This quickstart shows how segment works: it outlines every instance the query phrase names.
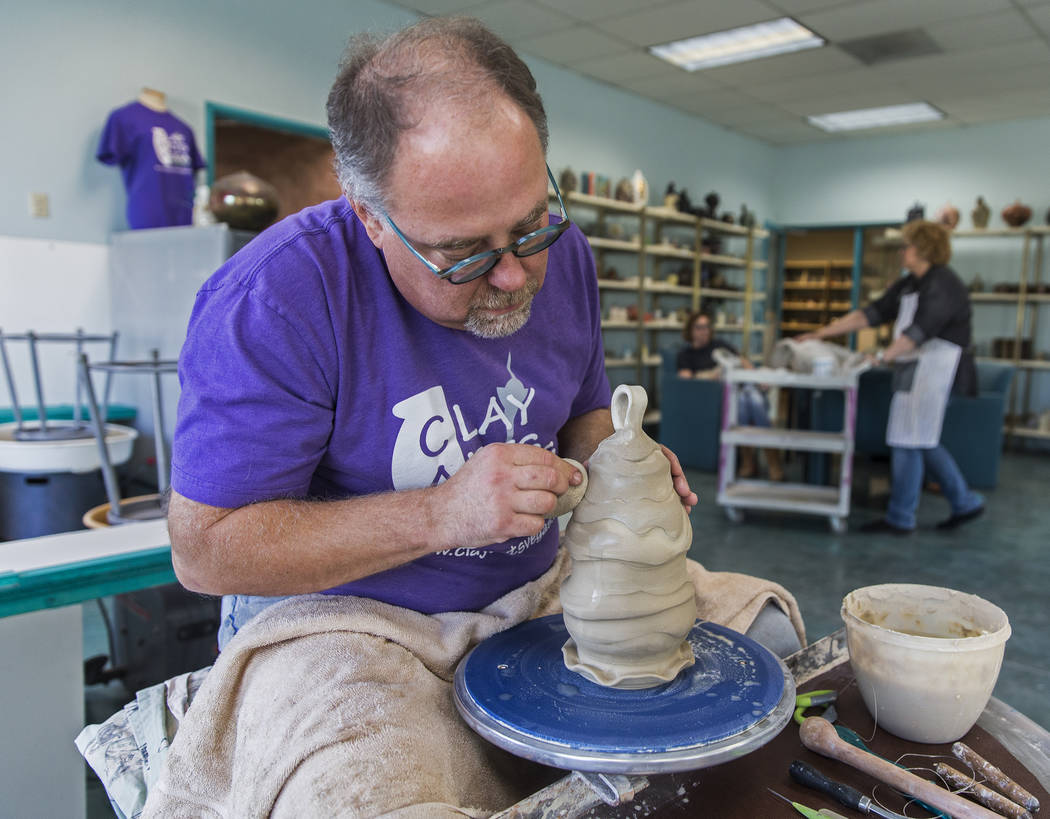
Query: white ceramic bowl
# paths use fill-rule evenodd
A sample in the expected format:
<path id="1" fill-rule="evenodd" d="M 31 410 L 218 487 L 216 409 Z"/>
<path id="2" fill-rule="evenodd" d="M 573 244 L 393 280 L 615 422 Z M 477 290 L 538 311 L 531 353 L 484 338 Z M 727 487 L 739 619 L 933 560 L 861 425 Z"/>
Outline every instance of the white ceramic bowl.
<path id="1" fill-rule="evenodd" d="M 83 438 L 27 441 L 16 439 L 17 422 L 0 424 L 0 471 L 33 474 L 90 472 L 102 468 L 97 441 L 93 436 Z M 110 461 L 115 466 L 122 464 L 130 458 L 138 432 L 134 428 L 113 424 L 106 424 L 106 443 Z M 48 421 L 49 425 L 56 427 L 73 425 L 70 421 Z M 32 428 L 40 426 L 35 422 L 30 422 L 27 427 Z"/>
<path id="2" fill-rule="evenodd" d="M 1007 615 L 998 607 L 977 596 L 945 588 L 910 584 L 884 584 L 857 589 L 844 597 L 841 612 L 845 624 L 851 665 L 865 704 L 878 726 L 906 740 L 937 744 L 957 741 L 973 726 L 992 694 L 1000 669 L 1006 642 L 1011 632 Z"/>

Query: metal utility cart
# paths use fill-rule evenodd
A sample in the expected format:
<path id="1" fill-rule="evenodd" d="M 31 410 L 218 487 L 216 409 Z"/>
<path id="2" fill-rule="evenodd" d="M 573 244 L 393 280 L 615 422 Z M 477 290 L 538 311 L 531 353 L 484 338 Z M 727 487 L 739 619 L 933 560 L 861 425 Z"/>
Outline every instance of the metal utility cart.
<path id="1" fill-rule="evenodd" d="M 748 369 L 731 366 L 731 362 L 724 362 L 725 377 L 720 448 L 717 501 L 732 522 L 742 521 L 744 509 L 766 509 L 827 516 L 832 530 L 837 533 L 845 532 L 850 503 L 857 402 L 858 377 L 867 364 L 841 375 L 813 375 L 768 368 Z M 842 390 L 845 394 L 842 432 L 823 432 L 788 429 L 738 426 L 738 393 L 747 384 L 759 384 L 791 388 Z M 839 454 L 841 458 L 841 473 L 838 486 L 822 486 L 800 483 L 788 483 L 736 478 L 736 448 L 740 446 Z"/>

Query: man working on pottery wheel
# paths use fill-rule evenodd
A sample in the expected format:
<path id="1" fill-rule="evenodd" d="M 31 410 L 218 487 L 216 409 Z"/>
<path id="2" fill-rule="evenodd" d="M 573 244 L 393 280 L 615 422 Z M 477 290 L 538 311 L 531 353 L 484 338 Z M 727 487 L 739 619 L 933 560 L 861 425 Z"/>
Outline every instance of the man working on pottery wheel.
<path id="1" fill-rule="evenodd" d="M 429 19 L 381 41 L 368 38 L 353 43 L 328 98 L 329 121 L 344 198 L 310 207 L 269 229 L 223 266 L 199 291 L 180 361 L 182 389 L 173 455 L 169 523 L 175 569 L 185 587 L 224 597 L 220 656 L 180 726 L 160 780 L 150 793 L 147 816 L 208 805 L 225 815 L 372 815 L 412 805 L 431 817 L 454 805 L 482 813 L 505 807 L 536 787 L 528 768 L 477 738 L 454 712 L 449 682 L 457 661 L 480 639 L 555 607 L 565 567 L 551 510 L 580 475 L 561 455 L 583 462 L 612 430 L 595 271 L 589 246 L 556 197 L 559 216 L 548 216 L 547 123 L 532 74 L 508 46 L 474 20 Z M 710 574 L 711 598 L 725 604 L 710 617 L 745 630 L 800 622 L 791 595 L 754 577 L 742 595 L 727 596 L 731 576 Z M 675 457 L 668 452 L 675 489 L 689 509 L 697 502 Z"/>

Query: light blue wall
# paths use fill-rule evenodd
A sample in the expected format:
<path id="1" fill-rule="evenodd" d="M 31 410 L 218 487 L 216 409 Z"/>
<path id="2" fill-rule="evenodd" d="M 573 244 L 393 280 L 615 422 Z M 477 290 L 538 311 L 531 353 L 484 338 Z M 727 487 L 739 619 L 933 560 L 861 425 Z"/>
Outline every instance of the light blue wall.
<path id="1" fill-rule="evenodd" d="M 963 215 L 960 228 L 971 228 L 970 213 L 977 195 L 983 195 L 994 211 L 989 227 L 1004 227 L 998 212 L 1017 198 L 1036 207 L 1035 221 L 1042 222 L 1050 202 L 1050 149 L 1050 117 L 897 135 L 841 140 L 782 148 L 777 152 L 773 194 L 774 210 L 781 220 L 792 224 L 889 221 L 902 220 L 913 201 L 925 203 L 928 217 L 947 201 L 955 205 Z"/>
<path id="2" fill-rule="evenodd" d="M 4 184 L 0 188 L 0 235 L 106 243 L 111 230 L 125 228 L 123 192 L 118 169 L 97 164 L 93 155 L 107 112 L 133 99 L 143 85 L 166 91 L 172 111 L 191 126 L 203 148 L 204 102 L 211 101 L 320 125 L 324 124 L 324 102 L 347 37 L 357 31 L 392 28 L 416 18 L 408 12 L 373 0 L 312 0 L 305 4 L 265 0 L 186 0 L 176 3 L 153 0 L 53 0 L 35 5 L 24 1 L 5 11 L 0 31 L 0 109 L 3 113 Z M 530 60 L 550 112 L 552 136 L 551 167 L 588 168 L 616 179 L 641 166 L 658 197 L 671 178 L 701 195 L 714 187 L 722 194 L 725 205 L 736 210 L 742 200 L 764 217 L 771 211 L 769 182 L 776 152 L 761 143 L 738 137 L 700 120 L 535 60 Z M 28 193 L 45 192 L 50 196 L 52 216 L 44 220 L 28 216 Z"/>

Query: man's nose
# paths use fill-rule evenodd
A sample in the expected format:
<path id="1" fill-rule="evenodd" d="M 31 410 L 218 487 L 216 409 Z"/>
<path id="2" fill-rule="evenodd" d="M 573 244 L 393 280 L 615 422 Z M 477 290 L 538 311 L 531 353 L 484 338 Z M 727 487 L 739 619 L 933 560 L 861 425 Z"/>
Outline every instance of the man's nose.
<path id="1" fill-rule="evenodd" d="M 525 286 L 527 279 L 526 271 L 523 264 L 523 260 L 511 253 L 503 253 L 488 275 L 488 280 L 490 285 L 498 289 L 510 292 L 518 290 Z"/>

